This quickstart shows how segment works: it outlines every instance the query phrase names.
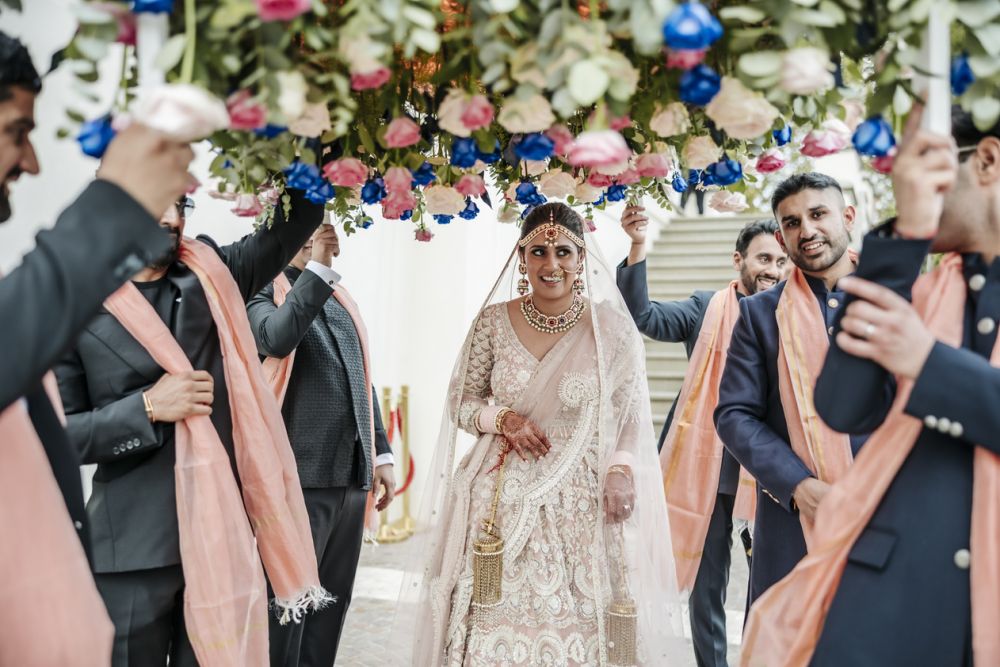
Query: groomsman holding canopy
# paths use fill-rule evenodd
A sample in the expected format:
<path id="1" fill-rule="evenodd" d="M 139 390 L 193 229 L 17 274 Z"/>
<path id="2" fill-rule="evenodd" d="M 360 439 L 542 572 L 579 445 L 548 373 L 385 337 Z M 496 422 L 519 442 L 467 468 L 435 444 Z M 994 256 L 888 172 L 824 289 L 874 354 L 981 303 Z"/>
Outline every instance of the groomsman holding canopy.
<path id="1" fill-rule="evenodd" d="M 661 459 L 680 588 L 691 591 L 689 609 L 697 664 L 701 667 L 726 665 L 727 642 L 725 604 L 729 573 L 734 515 L 752 519 L 755 492 L 752 479 L 741 475 L 737 460 L 721 445 L 712 418 L 722 371 L 740 299 L 777 285 L 786 275 L 787 256 L 775 237 L 777 226 L 773 220 L 754 221 L 746 225 L 738 234 L 732 262 L 740 277 L 718 292 L 698 291 L 686 300 L 669 302 L 650 301 L 647 289 L 645 247 L 647 219 L 642 206 L 627 206 L 621 224 L 633 242 L 630 255 L 618 268 L 617 282 L 627 306 L 641 332 L 656 340 L 685 343 L 690 361 L 682 390 L 669 414 L 661 436 Z"/>
<path id="2" fill-rule="evenodd" d="M 264 380 L 244 305 L 285 266 L 322 220 L 322 207 L 309 202 L 301 191 L 290 190 L 291 212 L 287 219 L 279 205 L 273 225 L 222 248 L 205 236 L 195 240 L 182 236 L 191 201 L 182 198 L 160 218 L 173 240 L 169 251 L 140 272 L 109 299 L 56 369 L 67 416 L 69 438 L 86 463 L 97 463 L 93 493 L 87 508 L 91 523 L 95 579 L 115 625 L 113 666 L 174 665 L 267 664 L 267 593 L 261 561 L 276 592 L 275 605 L 293 620 L 322 600 L 303 499 L 277 402 Z"/>
<path id="3" fill-rule="evenodd" d="M 269 357 L 264 368 L 280 401 L 305 498 L 322 586 L 337 598 L 337 602 L 296 624 L 279 625 L 271 619 L 271 667 L 294 667 L 310 665 L 333 665 L 350 601 L 365 528 L 366 508 L 371 492 L 382 492 L 376 509 L 386 509 L 394 494 L 393 458 L 372 384 L 366 330 L 358 309 L 329 263 L 341 253 L 336 228 L 323 224 L 281 274 L 246 306 L 259 352 Z"/>
<path id="4" fill-rule="evenodd" d="M 780 228 L 776 236 L 795 266 L 784 284 L 741 300 L 720 388 L 714 423 L 724 444 L 757 481 L 759 490 L 753 541 L 754 547 L 749 596 L 751 604 L 770 586 L 784 577 L 805 554 L 816 508 L 834 481 L 843 475 L 865 438 L 837 434 L 820 422 L 813 406 L 812 390 L 845 296 L 836 286 L 838 280 L 854 271 L 854 260 L 848 246 L 856 212 L 844 200 L 841 188 L 834 179 L 819 173 L 803 173 L 788 178 L 776 188 L 771 206 Z"/>
<path id="5" fill-rule="evenodd" d="M 911 113 L 908 132 L 895 159 L 893 177 L 898 217 L 867 235 L 856 278 L 843 282 L 849 301 L 816 389 L 816 409 L 833 427 L 850 432 L 880 424 L 849 474 L 835 486 L 821 508 L 816 525 L 817 550 L 760 601 L 748 624 L 744 664 L 839 665 L 1000 665 L 1000 431 L 1000 348 L 997 344 L 1000 293 L 1000 125 L 978 131 L 969 113 L 953 108 L 951 138 L 919 131 L 920 112 Z M 945 253 L 933 273 L 918 277 L 928 252 Z M 896 377 L 899 390 L 882 395 Z"/>

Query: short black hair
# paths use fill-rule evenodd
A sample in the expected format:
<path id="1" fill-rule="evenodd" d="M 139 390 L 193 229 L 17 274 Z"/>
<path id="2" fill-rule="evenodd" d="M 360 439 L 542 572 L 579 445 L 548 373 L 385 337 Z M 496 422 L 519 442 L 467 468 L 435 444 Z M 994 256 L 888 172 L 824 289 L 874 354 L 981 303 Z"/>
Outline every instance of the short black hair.
<path id="1" fill-rule="evenodd" d="M 736 250 L 742 257 L 746 258 L 750 243 L 758 236 L 766 234 L 773 236 L 778 231 L 779 227 L 775 220 L 771 219 L 760 219 L 748 223 L 741 229 L 736 241 Z"/>
<path id="2" fill-rule="evenodd" d="M 816 172 L 805 172 L 807 173 L 796 174 L 786 179 L 779 184 L 773 193 L 771 201 L 772 212 L 776 211 L 778 205 L 785 199 L 806 189 L 821 190 L 833 188 L 843 195 L 842 189 L 839 183 L 830 176 Z"/>
<path id="3" fill-rule="evenodd" d="M 25 46 L 18 40 L 0 31 L 0 102 L 9 99 L 13 94 L 10 89 L 15 86 L 35 94 L 39 93 L 42 86 L 40 77 L 32 62 L 30 55 Z"/>
<path id="4" fill-rule="evenodd" d="M 996 122 L 993 126 L 985 131 L 979 130 L 973 121 L 972 115 L 964 110 L 958 105 L 952 105 L 952 135 L 960 152 L 959 159 L 964 161 L 973 151 L 963 151 L 963 149 L 973 148 L 982 140 L 987 137 L 992 137 L 1000 139 L 1000 121 Z"/>
<path id="5" fill-rule="evenodd" d="M 552 221 L 567 228 L 580 238 L 584 238 L 584 223 L 582 218 L 574 209 L 567 205 L 559 202 L 550 202 L 534 207 L 526 217 L 522 225 L 521 235 L 522 239 L 538 226 L 549 221 L 551 216 Z"/>

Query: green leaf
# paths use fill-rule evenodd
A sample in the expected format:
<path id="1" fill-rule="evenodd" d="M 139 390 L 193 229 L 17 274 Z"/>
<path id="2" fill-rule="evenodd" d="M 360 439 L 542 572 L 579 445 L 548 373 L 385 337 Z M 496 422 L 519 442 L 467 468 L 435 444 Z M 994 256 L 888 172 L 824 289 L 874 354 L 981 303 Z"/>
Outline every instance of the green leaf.
<path id="1" fill-rule="evenodd" d="M 797 9 L 790 12 L 789 17 L 794 20 L 807 25 L 824 28 L 831 28 L 836 27 L 841 24 L 837 17 L 820 10 L 802 9 Z"/>
<path id="2" fill-rule="evenodd" d="M 210 22 L 210 27 L 214 29 L 223 30 L 228 30 L 237 26 L 247 18 L 256 14 L 256 7 L 251 3 L 234 3 L 230 2 L 218 7 L 212 15 Z"/>
<path id="3" fill-rule="evenodd" d="M 994 97 L 990 96 L 985 96 L 974 100 L 971 105 L 971 112 L 974 123 L 979 130 L 985 132 L 995 125 L 1000 117 L 1000 101 Z"/>
<path id="4" fill-rule="evenodd" d="M 995 0 L 964 0 L 956 3 L 956 18 L 962 23 L 973 28 L 977 28 L 985 25 L 1000 16 L 1000 3 Z"/>
<path id="5" fill-rule="evenodd" d="M 719 9 L 719 17 L 725 20 L 735 20 L 753 24 L 763 21 L 767 17 L 766 12 L 757 8 L 745 6 L 732 6 Z"/>
<path id="6" fill-rule="evenodd" d="M 741 56 L 739 60 L 739 69 L 746 74 L 754 78 L 766 77 L 772 75 L 780 70 L 782 61 L 782 54 L 777 51 L 760 51 L 753 53 L 747 53 Z"/>
<path id="7" fill-rule="evenodd" d="M 155 58 L 155 64 L 161 71 L 168 72 L 178 65 L 183 55 L 186 44 L 186 35 L 182 33 L 170 37 L 163 46 Z"/>
<path id="8" fill-rule="evenodd" d="M 107 55 L 109 42 L 81 34 L 73 40 L 73 43 L 80 53 L 82 55 L 89 60 L 94 61 L 100 61 Z"/>
<path id="9" fill-rule="evenodd" d="M 980 43 L 989 55 L 995 58 L 1000 57 L 1000 23 L 993 23 L 975 29 L 973 32 Z"/>
<path id="10" fill-rule="evenodd" d="M 357 125 L 357 132 L 362 144 L 368 152 L 374 154 L 376 150 L 375 144 L 371 135 L 367 128 L 363 125 Z"/>

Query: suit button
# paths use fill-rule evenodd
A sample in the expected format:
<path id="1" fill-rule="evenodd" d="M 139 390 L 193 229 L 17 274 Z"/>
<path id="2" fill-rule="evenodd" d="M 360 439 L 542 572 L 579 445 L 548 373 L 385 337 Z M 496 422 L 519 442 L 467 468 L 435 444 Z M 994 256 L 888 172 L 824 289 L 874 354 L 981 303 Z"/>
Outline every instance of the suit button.
<path id="1" fill-rule="evenodd" d="M 969 286 L 971 290 L 976 291 L 980 291 L 985 286 L 986 280 L 985 276 L 981 274 L 974 274 L 969 280 Z"/>
<path id="2" fill-rule="evenodd" d="M 949 435 L 955 438 L 960 438 L 964 432 L 964 428 L 961 423 L 957 422 L 953 422 L 949 430 Z"/>
<path id="3" fill-rule="evenodd" d="M 828 306 L 831 308 L 837 308 L 840 304 L 837 298 L 830 298 L 828 301 Z"/>
<path id="4" fill-rule="evenodd" d="M 971 561 L 971 555 L 969 549 L 960 549 L 954 553 L 954 564 L 960 569 L 965 570 L 969 569 Z"/>
<path id="5" fill-rule="evenodd" d="M 835 327 L 831 326 L 827 328 L 828 335 L 832 336 L 834 332 L 834 328 Z"/>
<path id="6" fill-rule="evenodd" d="M 938 428 L 937 427 L 938 420 L 936 416 L 931 415 L 927 415 L 924 419 L 924 423 L 927 428 L 932 429 Z"/>
<path id="7" fill-rule="evenodd" d="M 986 317 L 979 320 L 977 324 L 977 331 L 983 335 L 987 335 L 993 332 L 995 328 L 996 324 L 994 320 L 990 318 Z"/>
<path id="8" fill-rule="evenodd" d="M 77 531 L 82 530 L 83 525 L 82 522 L 78 521 L 74 521 L 74 526 Z"/>
<path id="9" fill-rule="evenodd" d="M 118 447 L 114 447 L 113 450 L 113 454 L 117 455 L 120 453 L 120 449 Z"/>
<path id="10" fill-rule="evenodd" d="M 951 421 L 947 418 L 942 417 L 938 420 L 937 429 L 940 432 L 946 434 L 950 432 L 951 425 L 952 425 Z"/>

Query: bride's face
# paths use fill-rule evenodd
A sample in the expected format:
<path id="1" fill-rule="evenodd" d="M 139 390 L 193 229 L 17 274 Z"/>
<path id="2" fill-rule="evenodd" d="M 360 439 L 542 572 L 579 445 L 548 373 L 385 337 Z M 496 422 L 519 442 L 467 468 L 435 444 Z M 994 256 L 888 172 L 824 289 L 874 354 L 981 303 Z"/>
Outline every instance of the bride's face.
<path id="1" fill-rule="evenodd" d="M 553 245 L 547 245 L 543 239 L 538 237 L 522 251 L 528 280 L 536 299 L 558 300 L 570 295 L 572 283 L 582 265 L 584 254 L 567 236 L 560 234 Z"/>

